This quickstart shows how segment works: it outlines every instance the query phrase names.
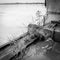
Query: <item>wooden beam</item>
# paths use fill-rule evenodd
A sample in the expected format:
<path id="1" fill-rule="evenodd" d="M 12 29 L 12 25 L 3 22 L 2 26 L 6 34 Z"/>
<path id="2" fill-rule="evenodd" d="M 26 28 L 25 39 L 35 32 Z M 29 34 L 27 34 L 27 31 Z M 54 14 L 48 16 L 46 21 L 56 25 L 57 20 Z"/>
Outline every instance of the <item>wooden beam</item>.
<path id="1" fill-rule="evenodd" d="M 48 14 L 51 14 L 60 15 L 60 12 L 58 12 L 48 11 Z"/>

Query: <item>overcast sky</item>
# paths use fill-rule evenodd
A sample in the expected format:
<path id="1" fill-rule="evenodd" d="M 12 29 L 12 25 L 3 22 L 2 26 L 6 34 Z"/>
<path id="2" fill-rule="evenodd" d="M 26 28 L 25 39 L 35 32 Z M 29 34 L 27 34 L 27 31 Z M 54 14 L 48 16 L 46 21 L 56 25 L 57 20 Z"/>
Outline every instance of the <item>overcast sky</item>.
<path id="1" fill-rule="evenodd" d="M 0 3 L 9 3 L 20 2 L 44 2 L 46 0 L 0 0 Z"/>

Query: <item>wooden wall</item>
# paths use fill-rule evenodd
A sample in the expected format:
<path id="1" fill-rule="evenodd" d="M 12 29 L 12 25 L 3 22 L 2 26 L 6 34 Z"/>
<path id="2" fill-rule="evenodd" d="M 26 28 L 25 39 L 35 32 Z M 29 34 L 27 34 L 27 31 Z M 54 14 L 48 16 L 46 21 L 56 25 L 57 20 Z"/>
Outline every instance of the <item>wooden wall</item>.
<path id="1" fill-rule="evenodd" d="M 45 22 L 50 22 L 52 20 L 56 20 L 56 21 L 60 20 L 60 0 L 46 0 L 46 4 L 48 15 L 47 21 Z"/>

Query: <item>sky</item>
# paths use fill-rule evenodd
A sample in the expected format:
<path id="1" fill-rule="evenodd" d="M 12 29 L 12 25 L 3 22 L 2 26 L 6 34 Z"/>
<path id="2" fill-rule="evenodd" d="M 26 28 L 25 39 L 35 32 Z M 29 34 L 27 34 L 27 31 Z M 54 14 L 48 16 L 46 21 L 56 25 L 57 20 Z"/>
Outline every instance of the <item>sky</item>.
<path id="1" fill-rule="evenodd" d="M 20 2 L 30 2 L 28 3 L 33 2 L 44 2 L 44 0 L 0 0 L 0 3 L 9 3 Z"/>

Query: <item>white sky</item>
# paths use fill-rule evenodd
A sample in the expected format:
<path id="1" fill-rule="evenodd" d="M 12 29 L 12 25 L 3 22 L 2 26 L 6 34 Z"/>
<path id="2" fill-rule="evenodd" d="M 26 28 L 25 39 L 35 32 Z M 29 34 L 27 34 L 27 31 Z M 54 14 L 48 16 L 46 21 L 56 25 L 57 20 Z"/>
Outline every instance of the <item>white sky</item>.
<path id="1" fill-rule="evenodd" d="M 30 2 L 28 3 L 33 2 L 44 2 L 44 0 L 0 0 L 0 3 L 9 3 L 20 2 L 25 2 L 23 3 L 28 2 Z"/>

